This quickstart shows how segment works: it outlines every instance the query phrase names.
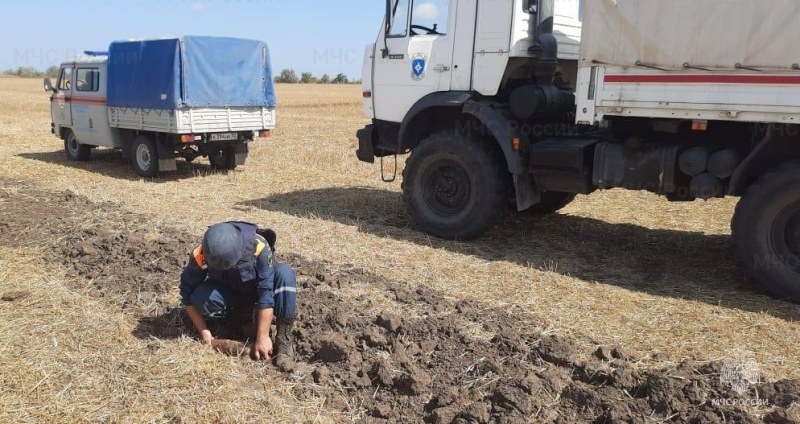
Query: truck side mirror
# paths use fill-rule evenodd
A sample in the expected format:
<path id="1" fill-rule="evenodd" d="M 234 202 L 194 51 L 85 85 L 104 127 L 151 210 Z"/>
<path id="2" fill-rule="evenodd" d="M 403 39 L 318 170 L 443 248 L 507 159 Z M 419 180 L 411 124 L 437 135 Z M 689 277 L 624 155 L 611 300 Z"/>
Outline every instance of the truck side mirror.
<path id="1" fill-rule="evenodd" d="M 51 82 L 50 78 L 45 78 L 44 81 L 44 87 L 45 91 L 54 92 L 56 91 Z"/>

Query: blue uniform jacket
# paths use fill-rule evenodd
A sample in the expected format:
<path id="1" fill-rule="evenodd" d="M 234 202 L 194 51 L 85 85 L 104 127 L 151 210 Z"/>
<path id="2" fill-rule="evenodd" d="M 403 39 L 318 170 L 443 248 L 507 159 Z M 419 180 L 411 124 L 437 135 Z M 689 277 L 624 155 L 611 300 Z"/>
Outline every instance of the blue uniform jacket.
<path id="1" fill-rule="evenodd" d="M 191 306 L 190 297 L 195 289 L 206 282 L 223 285 L 232 290 L 243 299 L 256 305 L 259 310 L 274 308 L 275 273 L 273 263 L 273 254 L 267 245 L 256 257 L 256 278 L 242 283 L 221 281 L 211 281 L 208 277 L 208 271 L 199 265 L 191 253 L 189 261 L 182 273 L 179 286 L 182 303 L 186 306 Z M 261 236 L 256 236 L 256 243 L 267 243 Z"/>

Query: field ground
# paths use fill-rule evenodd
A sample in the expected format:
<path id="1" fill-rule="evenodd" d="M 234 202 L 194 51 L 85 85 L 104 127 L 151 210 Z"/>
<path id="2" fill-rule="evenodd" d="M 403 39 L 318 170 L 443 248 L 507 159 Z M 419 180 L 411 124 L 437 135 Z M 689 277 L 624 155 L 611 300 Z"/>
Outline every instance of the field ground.
<path id="1" fill-rule="evenodd" d="M 96 150 L 88 163 L 67 162 L 61 141 L 51 135 L 47 95 L 38 80 L 0 79 L 0 304 L 0 355 L 0 421 L 219 422 L 287 421 L 292 422 L 346 422 L 361 418 L 445 422 L 457 417 L 473 422 L 502 416 L 512 421 L 645 421 L 701 419 L 704 423 L 738 416 L 744 423 L 766 413 L 771 421 L 795 413 L 800 373 L 800 307 L 770 299 L 749 284 L 730 254 L 729 223 L 736 199 L 674 204 L 648 194 L 615 190 L 582 197 L 559 214 L 543 217 L 512 215 L 482 239 L 471 242 L 442 242 L 416 230 L 400 200 L 400 183 L 381 184 L 378 168 L 355 160 L 355 131 L 364 125 L 358 86 L 279 86 L 279 128 L 272 138 L 252 146 L 249 164 L 231 173 L 217 173 L 202 159 L 154 181 L 139 178 L 115 151 Z M 194 341 L 178 309 L 177 278 L 189 252 L 207 225 L 226 219 L 246 220 L 273 227 L 279 234 L 278 255 L 298 269 L 301 291 L 301 319 L 297 333 L 302 362 L 292 376 L 283 376 L 267 365 L 222 356 Z M 766 382 L 758 390 L 778 408 L 749 410 L 754 417 L 730 407 L 711 408 L 709 399 L 731 395 L 719 386 L 719 361 L 752 351 Z"/>

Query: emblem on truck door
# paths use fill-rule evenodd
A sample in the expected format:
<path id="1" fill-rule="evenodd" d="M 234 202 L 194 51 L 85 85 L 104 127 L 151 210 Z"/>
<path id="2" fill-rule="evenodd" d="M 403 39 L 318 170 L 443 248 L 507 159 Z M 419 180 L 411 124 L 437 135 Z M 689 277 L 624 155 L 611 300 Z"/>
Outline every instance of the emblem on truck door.
<path id="1" fill-rule="evenodd" d="M 419 81 L 425 78 L 426 60 L 427 58 L 425 54 L 421 53 L 418 53 L 412 56 L 412 79 Z"/>

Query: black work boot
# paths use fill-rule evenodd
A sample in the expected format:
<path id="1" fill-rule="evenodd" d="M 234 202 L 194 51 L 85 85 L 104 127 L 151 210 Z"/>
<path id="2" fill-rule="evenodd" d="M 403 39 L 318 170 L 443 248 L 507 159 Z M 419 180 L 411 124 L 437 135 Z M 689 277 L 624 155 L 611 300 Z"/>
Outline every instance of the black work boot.
<path id="1" fill-rule="evenodd" d="M 275 340 L 275 364 L 282 372 L 289 372 L 293 371 L 294 365 L 294 357 L 292 329 L 293 329 L 294 319 L 277 320 L 277 334 Z"/>

